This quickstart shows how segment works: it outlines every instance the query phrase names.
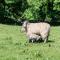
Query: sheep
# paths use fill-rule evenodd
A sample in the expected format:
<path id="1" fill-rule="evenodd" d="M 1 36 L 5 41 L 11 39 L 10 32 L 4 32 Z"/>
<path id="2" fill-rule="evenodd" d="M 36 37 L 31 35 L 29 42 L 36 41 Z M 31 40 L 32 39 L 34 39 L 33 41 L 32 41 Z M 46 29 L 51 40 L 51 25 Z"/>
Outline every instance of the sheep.
<path id="1" fill-rule="evenodd" d="M 29 40 L 29 42 L 39 41 L 37 40 L 41 39 L 41 36 L 34 34 L 28 34 L 27 32 L 27 36 Z M 28 23 L 28 21 L 25 21 L 22 26 L 22 27 L 21 31 L 24 32 L 26 32 L 26 23 Z"/>
<path id="2" fill-rule="evenodd" d="M 28 36 L 29 42 L 33 42 L 32 43 L 36 41 L 39 41 L 41 38 L 41 36 L 35 34 L 31 34 Z"/>
<path id="3" fill-rule="evenodd" d="M 22 26 L 24 29 L 28 37 L 30 37 L 30 35 L 34 34 L 35 36 L 35 34 L 40 36 L 44 42 L 45 44 L 48 40 L 48 38 L 50 31 L 50 24 L 44 22 L 34 23 L 30 23 L 27 21 L 25 21 Z"/>

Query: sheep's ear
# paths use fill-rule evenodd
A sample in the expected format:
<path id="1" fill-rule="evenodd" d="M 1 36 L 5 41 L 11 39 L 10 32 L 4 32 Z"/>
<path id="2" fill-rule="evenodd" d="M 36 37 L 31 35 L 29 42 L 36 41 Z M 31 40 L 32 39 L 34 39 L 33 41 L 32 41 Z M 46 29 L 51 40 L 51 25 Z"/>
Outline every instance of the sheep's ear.
<path id="1" fill-rule="evenodd" d="M 21 19 L 21 23 L 23 24 L 25 20 L 23 19 Z"/>
<path id="2" fill-rule="evenodd" d="M 22 20 L 21 23 L 23 24 L 25 21 Z"/>
<path id="3" fill-rule="evenodd" d="M 29 23 L 29 21 L 24 21 L 27 23 L 25 24 Z"/>
<path id="4" fill-rule="evenodd" d="M 28 21 L 24 21 L 25 24 L 30 23 Z"/>

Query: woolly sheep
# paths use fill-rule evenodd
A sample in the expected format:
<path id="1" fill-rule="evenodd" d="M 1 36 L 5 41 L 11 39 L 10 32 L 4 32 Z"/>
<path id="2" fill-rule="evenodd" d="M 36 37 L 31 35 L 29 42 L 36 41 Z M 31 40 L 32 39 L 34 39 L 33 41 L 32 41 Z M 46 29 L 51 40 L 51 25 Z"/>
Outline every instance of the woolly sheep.
<path id="1" fill-rule="evenodd" d="M 28 36 L 29 42 L 33 42 L 38 41 L 41 39 L 41 36 L 35 34 L 31 34 Z"/>
<path id="2" fill-rule="evenodd" d="M 44 22 L 34 23 L 30 23 L 27 21 L 25 21 L 22 26 L 24 29 L 28 37 L 30 37 L 33 33 L 35 36 L 35 34 L 40 36 L 42 39 L 42 41 L 43 39 L 45 44 L 47 42 L 50 31 L 50 24 Z M 33 36 L 32 35 L 32 37 L 33 37 Z"/>

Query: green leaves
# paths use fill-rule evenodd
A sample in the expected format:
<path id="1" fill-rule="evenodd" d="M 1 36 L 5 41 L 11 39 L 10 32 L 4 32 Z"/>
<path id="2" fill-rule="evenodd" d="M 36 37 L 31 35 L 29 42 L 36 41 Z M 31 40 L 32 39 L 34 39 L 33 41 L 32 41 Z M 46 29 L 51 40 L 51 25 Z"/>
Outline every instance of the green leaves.
<path id="1" fill-rule="evenodd" d="M 19 2 L 19 0 L 5 0 L 6 5 L 7 4 Z"/>
<path id="2" fill-rule="evenodd" d="M 30 9 L 26 9 L 23 15 L 24 18 L 30 19 L 34 19 L 34 17 L 32 13 L 32 10 Z"/>
<path id="3" fill-rule="evenodd" d="M 54 0 L 54 6 L 53 10 L 55 10 L 60 11 L 60 0 Z"/>
<path id="4" fill-rule="evenodd" d="M 32 20 L 37 19 L 39 17 L 38 14 L 38 10 L 34 10 L 31 6 L 31 8 L 26 9 L 23 15 L 22 16 L 27 19 Z"/>
<path id="5" fill-rule="evenodd" d="M 17 20 L 21 19 L 34 20 L 41 20 L 42 19 L 44 21 L 48 20 L 46 21 L 52 21 L 52 18 L 55 22 L 55 18 L 58 19 L 60 19 L 59 17 L 60 11 L 60 0 L 5 0 L 2 2 L 0 2 L 0 17 L 4 17 L 2 16 L 12 19 Z M 58 21 L 57 19 L 56 21 Z M 2 1 L 3 0 L 1 0 L 1 1 Z M 3 18 L 3 20 L 4 20 L 4 19 Z"/>

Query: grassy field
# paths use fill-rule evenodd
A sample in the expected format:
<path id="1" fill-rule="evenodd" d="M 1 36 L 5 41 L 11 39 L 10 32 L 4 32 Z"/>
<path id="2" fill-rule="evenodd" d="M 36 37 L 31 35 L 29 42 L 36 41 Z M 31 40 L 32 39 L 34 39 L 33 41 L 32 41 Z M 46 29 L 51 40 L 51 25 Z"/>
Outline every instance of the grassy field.
<path id="1" fill-rule="evenodd" d="M 4 25 L 0 24 L 0 60 L 60 60 L 60 26 L 57 26 L 51 27 L 51 32 L 49 38 L 49 42 L 45 44 L 43 42 L 39 43 L 29 43 L 25 34 L 26 33 L 22 33 L 21 30 L 20 32 L 21 28 L 20 26 Z"/>

